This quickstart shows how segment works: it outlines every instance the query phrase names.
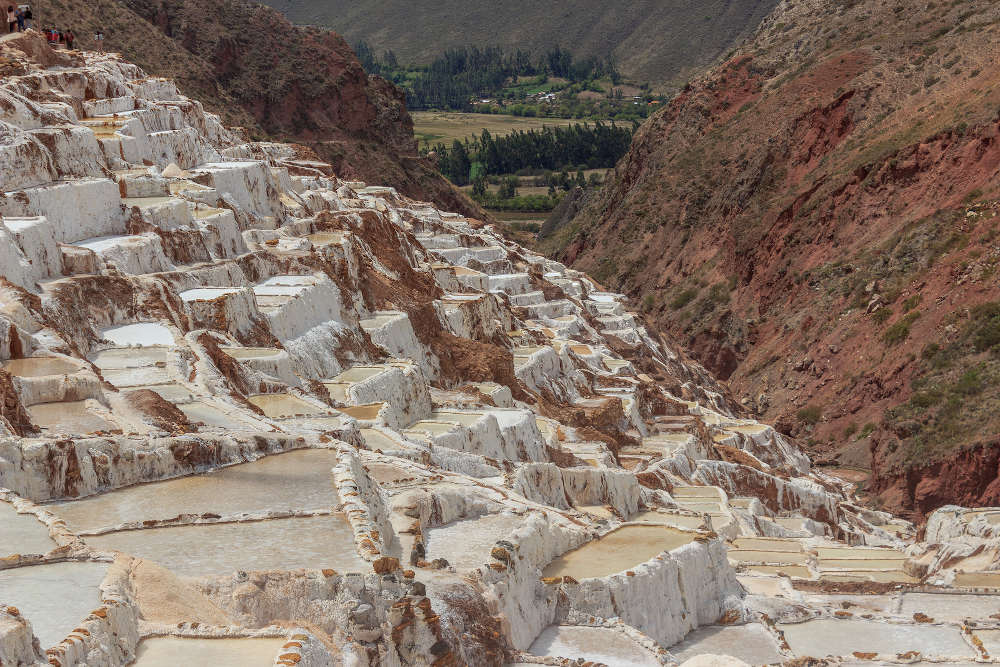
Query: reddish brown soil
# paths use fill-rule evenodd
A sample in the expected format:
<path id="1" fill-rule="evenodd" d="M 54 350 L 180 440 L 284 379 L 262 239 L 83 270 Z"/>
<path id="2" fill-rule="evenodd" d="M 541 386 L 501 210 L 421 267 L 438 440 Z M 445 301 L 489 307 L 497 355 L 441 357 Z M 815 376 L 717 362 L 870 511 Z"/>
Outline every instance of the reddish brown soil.
<path id="1" fill-rule="evenodd" d="M 198 336 L 198 343 L 203 347 L 218 370 L 229 382 L 232 388 L 244 396 L 255 393 L 246 376 L 243 366 L 237 361 L 223 351 L 214 336 L 208 333 L 203 333 Z"/>
<path id="2" fill-rule="evenodd" d="M 0 369 L 0 419 L 7 428 L 15 434 L 23 437 L 29 435 L 35 430 L 13 384 L 12 377 L 7 371 Z"/>
<path id="3" fill-rule="evenodd" d="M 349 217 L 326 214 L 319 216 L 320 224 L 333 228 L 349 228 L 367 244 L 381 264 L 397 274 L 397 278 L 388 277 L 376 269 L 368 257 L 360 257 L 363 275 L 360 290 L 368 308 L 374 310 L 397 310 L 407 313 L 417 338 L 437 356 L 441 364 L 441 380 L 447 387 L 469 382 L 493 381 L 509 387 L 514 397 L 523 400 L 532 400 L 514 375 L 513 355 L 507 347 L 488 341 L 459 338 L 444 330 L 432 302 L 443 294 L 430 274 L 415 272 L 405 254 L 411 248 L 419 248 L 414 238 L 372 211 L 363 215 L 359 226 Z"/>
<path id="4" fill-rule="evenodd" d="M 977 456 L 951 454 L 1000 434 L 996 362 L 960 346 L 975 305 L 999 300 L 996 201 L 1000 196 L 1000 78 L 992 56 L 1000 5 L 985 0 L 917 5 L 876 0 L 858 0 L 829 13 L 825 3 L 797 3 L 780 8 L 742 52 L 689 85 L 679 96 L 641 127 L 610 184 L 546 244 L 549 252 L 633 297 L 645 316 L 685 344 L 694 356 L 729 384 L 746 409 L 775 424 L 832 464 L 873 467 L 873 485 L 889 509 L 923 512 L 952 493 L 973 504 L 990 501 L 989 481 L 963 483 L 984 473 L 949 468 Z M 945 397 L 957 397 L 945 419 L 943 407 L 899 409 L 915 394 L 914 381 L 941 387 Z M 986 379 L 978 394 L 961 394 L 950 390 L 970 368 Z M 953 350 L 945 370 L 924 353 L 930 343 Z M 917 492 L 911 478 L 918 475 L 936 477 Z"/>
<path id="5" fill-rule="evenodd" d="M 151 390 L 144 389 L 128 392 L 125 396 L 130 405 L 146 416 L 154 425 L 163 430 L 171 433 L 186 432 L 193 430 L 185 414 L 172 403 L 164 399 L 157 393 Z"/>
<path id="6" fill-rule="evenodd" d="M 886 475 L 880 474 L 882 462 L 877 455 L 874 459 L 874 481 L 871 491 L 878 494 L 890 505 L 909 508 L 916 519 L 922 518 L 938 507 L 947 504 L 955 504 L 965 506 L 1000 506 L 1000 440 L 995 439 L 965 449 L 946 459 L 909 467 L 902 472 Z"/>

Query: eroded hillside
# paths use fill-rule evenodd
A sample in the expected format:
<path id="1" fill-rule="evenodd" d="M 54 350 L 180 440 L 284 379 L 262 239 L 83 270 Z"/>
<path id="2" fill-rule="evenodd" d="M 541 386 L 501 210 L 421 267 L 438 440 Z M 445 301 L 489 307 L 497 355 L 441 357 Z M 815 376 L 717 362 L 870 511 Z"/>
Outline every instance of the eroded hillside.
<path id="1" fill-rule="evenodd" d="M 638 132 L 629 155 L 618 165 L 614 184 L 548 243 L 555 255 L 633 297 L 650 320 L 682 337 L 697 358 L 731 384 L 746 408 L 774 421 L 832 464 L 874 469 L 870 489 L 891 507 L 922 513 L 950 501 L 996 502 L 996 434 L 1000 431 L 998 339 L 997 218 L 1000 92 L 996 64 L 1000 6 L 980 0 L 917 4 L 882 0 L 830 1 L 783 2 L 738 54 L 694 82 Z"/>

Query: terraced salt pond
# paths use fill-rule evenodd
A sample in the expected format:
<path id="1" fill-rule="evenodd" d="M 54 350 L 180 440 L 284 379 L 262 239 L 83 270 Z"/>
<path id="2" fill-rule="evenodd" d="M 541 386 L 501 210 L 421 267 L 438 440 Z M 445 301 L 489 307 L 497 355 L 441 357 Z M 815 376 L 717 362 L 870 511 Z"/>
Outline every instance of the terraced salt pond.
<path id="1" fill-rule="evenodd" d="M 1000 613 L 1000 599 L 996 596 L 966 595 L 958 594 L 906 593 L 902 596 L 899 614 L 910 618 L 914 613 L 923 613 L 933 618 L 937 621 L 954 622 L 959 622 L 969 619 L 983 621 L 989 621 L 991 616 Z"/>
<path id="2" fill-rule="evenodd" d="M 144 366 L 153 366 L 166 363 L 169 350 L 165 347 L 145 347 L 143 348 L 112 348 L 101 351 L 93 355 L 91 359 L 95 366 L 103 370 L 136 368 Z"/>
<path id="3" fill-rule="evenodd" d="M 804 565 L 808 564 L 808 556 L 805 554 L 797 554 L 786 552 L 777 552 L 746 550 L 731 550 L 727 553 L 729 560 L 738 563 L 786 564 L 795 565 Z"/>
<path id="4" fill-rule="evenodd" d="M 761 623 L 751 623 L 739 626 L 705 626 L 692 631 L 684 640 L 669 649 L 676 659 L 681 663 L 697 655 L 706 654 L 727 655 L 738 658 L 751 665 L 759 665 L 779 663 L 785 660 L 780 653 L 775 639 Z"/>
<path id="5" fill-rule="evenodd" d="M 1000 588 L 1000 571 L 986 571 L 984 572 L 957 572 L 953 583 L 955 586 L 973 588 Z"/>
<path id="6" fill-rule="evenodd" d="M 823 618 L 802 623 L 779 626 L 792 650 L 796 655 L 817 657 L 834 656 L 850 656 L 853 652 L 891 654 L 919 651 L 926 657 L 943 657 L 970 658 L 976 656 L 976 651 L 964 641 L 959 630 L 953 626 L 899 624 L 853 619 L 837 619 Z"/>
<path id="7" fill-rule="evenodd" d="M 270 427 L 258 421 L 243 417 L 238 417 L 231 415 L 208 403 L 201 401 L 194 401 L 189 403 L 178 404 L 178 408 L 182 411 L 191 423 L 195 424 L 200 423 L 208 427 L 236 430 L 256 430 L 260 429 L 271 430 Z M 166 396 L 162 396 L 168 400 L 173 400 Z"/>
<path id="8" fill-rule="evenodd" d="M 542 577 L 570 576 L 577 580 L 602 577 L 621 572 L 649 560 L 664 551 L 668 551 L 690 543 L 699 533 L 682 531 L 667 526 L 649 525 L 626 525 L 590 542 L 555 559 L 544 568 Z"/>
<path id="9" fill-rule="evenodd" d="M 173 333 L 165 326 L 155 322 L 141 322 L 109 328 L 101 332 L 102 337 L 117 345 L 126 346 L 174 346 Z"/>
<path id="10" fill-rule="evenodd" d="M 248 570 L 289 570 L 303 568 L 332 568 L 340 572 L 368 572 L 372 566 L 360 558 L 355 549 L 353 532 L 343 515 L 326 515 L 315 517 L 279 519 L 233 523 L 206 524 L 124 531 L 85 538 L 88 544 L 96 550 L 115 550 L 152 560 L 183 576 L 220 576 Z"/>
<path id="11" fill-rule="evenodd" d="M 786 576 L 795 579 L 813 579 L 814 575 L 808 567 L 800 565 L 751 565 L 746 568 L 748 572 L 757 574 Z"/>
<path id="12" fill-rule="evenodd" d="M 47 527 L 32 514 L 20 514 L 8 503 L 0 502 L 0 558 L 14 554 L 44 554 L 55 548 L 57 544 L 49 535 Z M 3 602 L 1 594 L 0 602 Z"/>
<path id="13" fill-rule="evenodd" d="M 306 236 L 314 245 L 319 246 L 342 243 L 344 238 L 344 232 L 318 232 Z"/>
<path id="14" fill-rule="evenodd" d="M 88 405 L 88 401 L 68 401 L 64 402 L 42 403 L 33 405 L 27 408 L 31 421 L 47 435 L 61 433 L 73 435 L 84 435 L 104 431 L 108 432 L 119 428 L 92 411 Z"/>
<path id="15" fill-rule="evenodd" d="M 417 473 L 390 464 L 378 463 L 368 463 L 366 467 L 370 476 L 381 484 L 388 484 L 395 483 L 417 477 Z"/>
<path id="16" fill-rule="evenodd" d="M 167 519 L 183 514 L 201 514 L 210 512 L 224 516 L 233 514 L 272 511 L 330 509 L 339 502 L 333 485 L 331 469 L 338 464 L 336 451 L 321 449 L 310 449 L 269 456 L 253 462 L 227 467 L 208 473 L 130 487 L 92 497 L 49 505 L 48 509 L 66 520 L 69 527 L 76 532 L 90 532 L 127 523 L 153 519 Z"/>
<path id="17" fill-rule="evenodd" d="M 275 359 L 281 357 L 283 350 L 276 348 L 248 347 L 224 347 L 223 350 L 228 356 L 240 361 L 244 361 L 258 359 Z"/>
<path id="18" fill-rule="evenodd" d="M 80 370 L 80 366 L 66 359 L 55 357 L 29 357 L 31 358 L 15 359 L 9 360 L 3 363 L 3 369 L 18 377 L 38 377 L 73 374 Z"/>
<path id="19" fill-rule="evenodd" d="M 99 587 L 107 572 L 110 563 L 84 562 L 63 562 L 57 563 L 0 570 L 0 599 L 3 603 L 17 607 L 21 614 L 31 622 L 35 633 L 44 649 L 54 646 L 64 639 L 101 601 Z"/>
<path id="20" fill-rule="evenodd" d="M 274 419 L 321 414 L 321 409 L 289 393 L 274 393 L 270 394 L 261 394 L 248 397 L 248 401 L 262 410 L 267 417 Z"/>
<path id="21" fill-rule="evenodd" d="M 425 532 L 425 543 L 427 559 L 445 558 L 459 570 L 470 570 L 485 565 L 489 560 L 490 552 L 497 540 L 507 538 L 525 519 L 512 514 L 491 514 L 472 519 L 458 521 L 442 526 L 430 529 Z"/>
<path id="22" fill-rule="evenodd" d="M 374 365 L 372 366 L 355 366 L 339 374 L 330 381 L 332 383 L 352 384 L 365 381 L 381 374 L 387 371 L 388 367 L 380 365 Z"/>
<path id="23" fill-rule="evenodd" d="M 633 522 L 654 524 L 672 526 L 680 528 L 693 529 L 700 529 L 704 523 L 704 518 L 701 516 L 674 514 L 649 510 L 642 511 L 628 519 Z"/>
<path id="24" fill-rule="evenodd" d="M 209 639 L 196 638 L 150 637 L 141 641 L 137 647 L 135 667 L 175 667 L 179 665 L 210 665 L 214 667 L 268 667 L 272 666 L 284 643 L 283 639 L 273 638 Z"/>
<path id="25" fill-rule="evenodd" d="M 374 403 L 357 406 L 352 406 L 340 408 L 339 411 L 349 416 L 361 421 L 365 421 L 374 420 L 378 415 L 385 403 Z"/>
<path id="26" fill-rule="evenodd" d="M 654 655 L 623 633 L 612 629 L 595 627 L 571 626 L 548 626 L 536 639 L 528 650 L 531 655 L 546 657 L 557 657 L 568 658 L 572 660 L 579 659 L 595 663 L 602 663 L 610 667 L 656 667 L 661 664 Z"/>

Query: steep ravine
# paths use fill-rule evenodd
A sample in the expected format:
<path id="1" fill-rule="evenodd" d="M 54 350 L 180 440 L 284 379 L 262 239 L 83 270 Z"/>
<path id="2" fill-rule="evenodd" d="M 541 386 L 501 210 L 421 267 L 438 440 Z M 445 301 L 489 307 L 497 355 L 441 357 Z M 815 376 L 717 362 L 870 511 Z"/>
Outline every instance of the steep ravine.
<path id="1" fill-rule="evenodd" d="M 1000 258 L 995 204 L 1000 150 L 998 75 L 990 55 L 1000 17 L 1000 7 L 985 1 L 922 6 L 866 0 L 833 6 L 824 2 L 782 3 L 738 54 L 696 81 L 639 130 L 611 185 L 547 242 L 547 251 L 628 294 L 647 317 L 686 342 L 695 357 L 725 380 L 746 408 L 798 438 L 821 462 L 873 471 L 870 487 L 889 508 L 923 514 L 954 492 L 956 501 L 990 503 L 989 482 L 967 485 L 957 481 L 954 467 L 977 456 L 955 453 L 994 439 L 1000 428 L 995 301 L 1000 300 L 995 271 Z M 917 472 L 940 491 L 927 495 L 898 492 Z"/>

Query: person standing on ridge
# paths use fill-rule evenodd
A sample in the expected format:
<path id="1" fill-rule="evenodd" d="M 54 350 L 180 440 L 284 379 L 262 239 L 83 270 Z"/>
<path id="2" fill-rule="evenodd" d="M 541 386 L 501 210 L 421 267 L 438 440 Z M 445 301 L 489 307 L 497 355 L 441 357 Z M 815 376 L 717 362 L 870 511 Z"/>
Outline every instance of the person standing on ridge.
<path id="1" fill-rule="evenodd" d="M 11 33 L 15 32 L 17 24 L 17 19 L 14 7 L 13 5 L 9 5 L 7 11 L 8 32 Z"/>
<path id="2" fill-rule="evenodd" d="M 24 21 L 25 29 L 31 29 L 32 27 L 33 14 L 30 5 L 27 5 L 24 11 Z"/>
<path id="3" fill-rule="evenodd" d="M 25 30 L 24 15 L 24 11 L 18 6 L 15 16 L 17 24 L 17 28 L 19 32 L 23 32 Z"/>
<path id="4" fill-rule="evenodd" d="M 97 43 L 99 52 L 104 54 L 104 49 L 103 45 L 104 37 L 103 32 L 99 30 L 95 34 L 95 40 Z"/>
<path id="5" fill-rule="evenodd" d="M 66 44 L 67 49 L 72 50 L 73 48 L 73 44 L 75 36 L 71 29 L 67 29 L 64 33 L 64 37 Z"/>

